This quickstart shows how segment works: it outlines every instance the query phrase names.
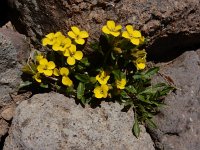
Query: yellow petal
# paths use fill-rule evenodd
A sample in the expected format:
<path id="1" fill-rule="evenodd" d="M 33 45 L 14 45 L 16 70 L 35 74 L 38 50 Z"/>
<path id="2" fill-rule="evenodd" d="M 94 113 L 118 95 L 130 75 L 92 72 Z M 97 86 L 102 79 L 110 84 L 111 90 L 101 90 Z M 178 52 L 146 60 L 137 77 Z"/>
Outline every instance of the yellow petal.
<path id="1" fill-rule="evenodd" d="M 129 39 L 130 37 L 129 33 L 126 31 L 125 30 L 122 34 L 122 37 L 127 38 Z"/>
<path id="2" fill-rule="evenodd" d="M 80 51 L 76 51 L 74 55 L 74 58 L 77 60 L 81 60 L 83 56 L 83 53 Z"/>
<path id="3" fill-rule="evenodd" d="M 54 37 L 62 37 L 63 39 L 64 35 L 59 31 L 55 33 Z"/>
<path id="4" fill-rule="evenodd" d="M 102 31 L 102 32 L 106 34 L 110 34 L 110 30 L 106 27 L 108 26 L 103 26 Z"/>
<path id="5" fill-rule="evenodd" d="M 47 69 L 54 69 L 55 67 L 55 63 L 53 61 L 49 61 L 47 65 Z"/>
<path id="6" fill-rule="evenodd" d="M 108 22 L 107 20 L 107 25 L 108 29 L 113 30 L 115 27 L 115 22 L 111 20 L 109 20 Z"/>
<path id="7" fill-rule="evenodd" d="M 74 33 L 74 34 L 79 35 L 80 33 L 80 31 L 78 27 L 74 26 L 71 27 L 71 28 Z"/>
<path id="8" fill-rule="evenodd" d="M 95 95 L 96 98 L 102 98 L 103 97 L 102 90 L 100 86 L 96 86 L 98 87 L 95 87 L 94 91 L 93 91 Z"/>
<path id="9" fill-rule="evenodd" d="M 70 56 L 69 50 L 67 48 L 64 52 L 63 50 L 63 55 L 66 56 Z"/>
<path id="10" fill-rule="evenodd" d="M 137 38 L 133 38 L 131 39 L 131 43 L 133 43 L 135 45 L 139 45 L 139 41 L 141 41 Z"/>
<path id="11" fill-rule="evenodd" d="M 47 38 L 43 38 L 42 41 L 42 45 L 44 46 L 49 45 L 49 42 L 51 44 L 50 40 Z"/>
<path id="12" fill-rule="evenodd" d="M 75 53 L 76 51 L 76 45 L 72 44 L 71 45 L 69 48 L 69 50 L 71 53 Z"/>
<path id="13" fill-rule="evenodd" d="M 116 37 L 120 35 L 120 32 L 111 32 L 109 33 Z"/>
<path id="14" fill-rule="evenodd" d="M 134 30 L 132 33 L 133 37 L 135 37 L 140 38 L 141 36 L 141 32 L 137 30 Z"/>
<path id="15" fill-rule="evenodd" d="M 37 69 L 39 73 L 43 73 L 44 69 L 44 66 L 43 65 L 39 65 L 38 64 Z"/>
<path id="16" fill-rule="evenodd" d="M 127 25 L 126 28 L 128 32 L 128 33 L 132 34 L 133 30 L 133 26 L 131 25 Z"/>
<path id="17" fill-rule="evenodd" d="M 56 68 L 55 68 L 53 72 L 53 73 L 55 76 L 59 76 L 60 74 L 59 70 Z"/>
<path id="18" fill-rule="evenodd" d="M 68 36 L 74 39 L 76 39 L 77 35 L 74 34 L 74 32 L 70 31 L 68 32 Z"/>
<path id="19" fill-rule="evenodd" d="M 43 71 L 44 75 L 49 76 L 51 76 L 53 74 L 53 70 L 45 70 Z"/>
<path id="20" fill-rule="evenodd" d="M 62 67 L 60 70 L 60 74 L 63 76 L 68 76 L 69 72 L 68 68 Z"/>
<path id="21" fill-rule="evenodd" d="M 108 85 L 104 84 L 106 85 L 101 85 L 102 88 L 104 92 L 107 92 L 109 90 Z"/>
<path id="22" fill-rule="evenodd" d="M 146 66 L 145 63 L 140 63 L 138 64 L 137 65 L 137 70 L 143 70 L 145 67 Z"/>
<path id="23" fill-rule="evenodd" d="M 84 31 L 81 31 L 79 35 L 80 38 L 85 38 L 89 37 L 89 36 L 88 32 Z"/>
<path id="24" fill-rule="evenodd" d="M 54 35 L 54 33 L 50 33 L 45 36 L 50 39 L 54 38 L 55 33 Z"/>
<path id="25" fill-rule="evenodd" d="M 40 60 L 39 63 L 41 65 L 46 65 L 48 63 L 47 59 L 44 58 Z"/>
<path id="26" fill-rule="evenodd" d="M 32 77 L 38 82 L 41 83 L 40 75 L 41 74 L 37 73 Z"/>
<path id="27" fill-rule="evenodd" d="M 67 59 L 67 63 L 70 65 L 74 65 L 75 63 L 75 58 L 69 56 Z"/>
<path id="28" fill-rule="evenodd" d="M 36 60 L 39 62 L 42 58 L 43 60 L 43 55 L 40 55 L 40 54 L 36 56 Z"/>
<path id="29" fill-rule="evenodd" d="M 66 47 L 70 47 L 71 43 L 71 40 L 69 38 L 65 38 L 63 41 L 63 43 L 64 43 Z"/>
<path id="30" fill-rule="evenodd" d="M 75 38 L 75 42 L 78 44 L 83 45 L 85 42 L 85 40 L 80 38 L 76 39 Z"/>
<path id="31" fill-rule="evenodd" d="M 141 70 L 145 68 L 146 66 L 146 59 L 138 58 L 136 61 L 136 66 L 137 70 Z"/>
<path id="32" fill-rule="evenodd" d="M 121 25 L 118 25 L 115 27 L 115 31 L 121 30 L 122 28 L 122 26 Z"/>
<path id="33" fill-rule="evenodd" d="M 55 51 L 57 51 L 61 49 L 60 47 L 60 43 L 56 42 L 58 43 L 53 44 L 52 49 Z"/>
<path id="34" fill-rule="evenodd" d="M 73 84 L 72 80 L 69 79 L 71 78 L 64 76 L 62 78 L 62 83 L 67 86 L 71 86 Z"/>
<path id="35" fill-rule="evenodd" d="M 109 89 L 107 85 L 101 85 L 101 87 L 103 91 L 103 98 L 106 98 L 108 94 L 108 91 Z"/>

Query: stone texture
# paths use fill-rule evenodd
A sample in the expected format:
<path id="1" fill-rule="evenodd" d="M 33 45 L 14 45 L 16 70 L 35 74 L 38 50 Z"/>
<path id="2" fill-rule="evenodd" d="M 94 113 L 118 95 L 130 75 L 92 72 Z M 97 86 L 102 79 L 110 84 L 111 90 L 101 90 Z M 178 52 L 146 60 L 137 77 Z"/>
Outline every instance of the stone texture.
<path id="1" fill-rule="evenodd" d="M 1 117 L 7 121 L 9 121 L 13 118 L 15 109 L 15 108 L 14 104 L 13 106 L 11 106 L 5 109 L 1 112 Z"/>
<path id="2" fill-rule="evenodd" d="M 152 54 L 150 55 L 154 59 L 167 59 L 166 54 L 168 54 L 167 56 L 179 54 L 179 48 L 200 46 L 200 0 L 167 0 L 163 1 L 157 0 L 34 0 L 30 1 L 24 0 L 8 0 L 10 6 L 13 9 L 14 13 L 12 22 L 19 31 L 31 37 L 35 44 L 40 44 L 41 37 L 50 32 L 61 31 L 66 34 L 70 26 L 76 25 L 90 32 L 90 38 L 98 38 L 102 27 L 108 19 L 116 20 L 115 21 L 124 25 L 129 24 L 133 24 L 137 28 L 141 29 L 146 36 L 149 36 L 150 42 L 148 48 Z"/>
<path id="3" fill-rule="evenodd" d="M 150 136 L 145 131 L 144 127 L 141 125 L 142 132 L 138 140 L 132 134 L 131 130 L 133 123 L 133 114 L 132 110 L 127 113 L 121 111 L 122 107 L 117 103 L 109 103 L 103 102 L 100 109 L 99 107 L 93 109 L 89 107 L 83 108 L 79 105 L 76 105 L 74 100 L 57 93 L 48 93 L 46 94 L 37 94 L 27 101 L 24 101 L 20 103 L 16 110 L 16 114 L 13 119 L 12 125 L 9 136 L 6 140 L 4 147 L 4 150 L 30 150 L 28 149 L 37 150 L 61 150 L 65 149 L 72 150 L 76 149 L 77 150 L 93 149 L 97 150 L 103 149 L 107 150 L 111 149 L 120 150 L 153 150 L 154 148 Z"/>
<path id="4" fill-rule="evenodd" d="M 28 57 L 28 56 L 30 49 L 25 37 L 25 36 L 11 30 L 3 28 L 1 28 L 0 31 L 0 107 L 2 107 L 10 103 L 11 103 L 12 98 L 11 100 L 10 93 L 11 93 L 18 90 L 18 87 L 21 80 L 20 75 L 21 77 L 21 68 L 22 64 Z"/>
<path id="5" fill-rule="evenodd" d="M 0 120 L 0 139 L 1 141 L 1 137 L 5 135 L 8 131 L 9 127 L 9 125 L 5 120 L 1 119 Z"/>
<path id="6" fill-rule="evenodd" d="M 150 130 L 151 135 L 158 149 L 175 150 L 200 150 L 200 142 L 199 144 L 200 138 L 200 48 L 196 51 L 188 51 L 183 54 L 179 57 L 170 63 L 164 64 L 160 64 L 161 68 L 160 73 L 167 79 L 169 79 L 164 82 L 172 80 L 177 88 L 176 93 L 171 93 L 165 100 L 166 106 L 161 111 L 155 118 L 155 120 L 159 128 L 155 130 Z M 164 79 L 160 77 L 157 77 L 157 82 Z"/>
<path id="7" fill-rule="evenodd" d="M 28 58 L 29 48 L 28 44 L 25 38 L 25 37 L 18 33 L 8 29 L 4 28 L 0 28 L 0 113 L 1 115 L 0 120 L 0 138 L 6 134 L 8 130 L 9 123 L 5 121 L 6 120 L 11 120 L 13 114 L 12 114 L 11 110 L 5 110 L 8 106 L 12 107 L 11 106 L 14 102 L 11 96 L 10 96 L 12 93 L 17 91 L 21 80 L 20 75 L 21 77 L 21 64 Z M 6 119 L 4 121 L 1 117 L 2 117 Z"/>

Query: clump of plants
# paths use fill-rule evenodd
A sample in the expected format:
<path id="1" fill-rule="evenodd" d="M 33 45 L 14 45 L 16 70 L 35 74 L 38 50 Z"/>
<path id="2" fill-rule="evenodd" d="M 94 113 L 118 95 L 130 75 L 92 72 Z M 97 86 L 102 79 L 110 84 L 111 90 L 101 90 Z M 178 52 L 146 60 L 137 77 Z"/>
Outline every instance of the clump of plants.
<path id="1" fill-rule="evenodd" d="M 65 36 L 62 32 L 51 33 L 47 34 L 42 40 L 42 45 L 49 49 L 44 52 L 34 51 L 23 68 L 23 72 L 27 74 L 28 81 L 23 82 L 23 86 L 33 84 L 40 87 L 63 93 L 67 96 L 75 98 L 77 100 L 83 105 L 89 104 L 93 106 L 98 104 L 102 101 L 116 101 L 123 105 L 126 110 L 132 109 L 135 115 L 134 117 L 133 132 L 136 137 L 138 137 L 140 132 L 139 124 L 145 124 L 155 128 L 155 125 L 151 119 L 157 111 L 159 107 L 163 105 L 163 97 L 170 92 L 173 88 L 165 83 L 151 84 L 152 77 L 159 71 L 159 67 L 147 68 L 146 61 L 147 54 L 143 46 L 147 41 L 140 31 L 135 29 L 132 25 L 127 25 L 124 30 L 123 30 L 121 25 L 117 25 L 113 20 L 108 20 L 106 25 L 102 27 L 102 34 L 98 40 L 87 44 L 87 39 L 89 35 L 87 31 L 82 30 L 75 26 L 72 26 L 70 31 Z M 86 45 L 90 45 L 89 48 L 93 50 L 92 54 L 87 55 L 84 53 L 87 49 Z"/>

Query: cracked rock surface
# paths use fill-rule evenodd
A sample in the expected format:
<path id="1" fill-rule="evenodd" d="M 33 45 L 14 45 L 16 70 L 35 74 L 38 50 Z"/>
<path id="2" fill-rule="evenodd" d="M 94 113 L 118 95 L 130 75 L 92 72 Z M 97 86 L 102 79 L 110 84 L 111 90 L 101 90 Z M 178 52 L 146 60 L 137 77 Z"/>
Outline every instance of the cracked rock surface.
<path id="1" fill-rule="evenodd" d="M 111 19 L 123 25 L 130 24 L 134 24 L 136 29 L 141 29 L 144 35 L 148 37 L 150 40 L 148 48 L 153 54 L 151 56 L 154 60 L 158 59 L 158 54 L 160 59 L 168 59 L 169 55 L 177 55 L 178 51 L 178 48 L 195 47 L 200 45 L 200 0 L 167 0 L 163 1 L 159 0 L 34 0 L 30 1 L 24 0 L 8 0 L 9 4 L 13 11 L 13 18 L 12 22 L 19 31 L 29 36 L 37 44 L 39 44 L 42 37 L 50 32 L 62 31 L 65 35 L 71 26 L 76 25 L 83 29 L 89 31 L 90 37 L 95 39 L 99 37 L 101 27 L 105 24 L 107 20 Z"/>
<path id="2" fill-rule="evenodd" d="M 141 125 L 142 131 L 138 140 L 133 135 L 131 130 L 133 123 L 133 114 L 132 110 L 127 113 L 120 110 L 124 108 L 117 103 L 109 103 L 103 102 L 100 107 L 93 109 L 89 107 L 83 108 L 79 105 L 76 104 L 74 100 L 68 98 L 63 95 L 55 93 L 48 93 L 46 94 L 38 94 L 26 101 L 21 102 L 16 109 L 16 114 L 13 119 L 12 125 L 9 136 L 6 140 L 4 147 L 4 150 L 44 150 L 65 150 L 63 149 L 71 150 L 78 149 L 76 150 L 92 149 L 99 150 L 103 149 L 107 150 L 111 149 L 120 150 L 154 150 L 153 143 L 148 133 L 146 133 L 145 128 Z"/>
<path id="3" fill-rule="evenodd" d="M 162 109 L 160 113 L 154 118 L 157 125 L 159 129 L 151 130 L 151 135 L 155 143 L 157 148 L 167 150 L 199 150 L 200 148 L 200 114 L 200 49 L 194 51 L 188 51 L 183 54 L 179 57 L 170 63 L 166 64 L 159 64 L 162 66 L 160 73 L 164 75 L 173 80 L 174 84 L 177 89 L 175 93 L 171 93 L 165 99 L 166 106 Z M 157 81 L 163 80 L 164 79 L 158 76 Z"/>

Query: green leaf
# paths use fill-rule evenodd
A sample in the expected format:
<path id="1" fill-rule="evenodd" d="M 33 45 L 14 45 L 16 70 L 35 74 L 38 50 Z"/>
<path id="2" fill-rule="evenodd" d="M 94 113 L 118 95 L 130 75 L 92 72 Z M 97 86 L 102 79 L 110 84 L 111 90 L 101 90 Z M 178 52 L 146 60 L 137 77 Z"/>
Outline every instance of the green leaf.
<path id="1" fill-rule="evenodd" d="M 120 94 L 121 94 L 122 98 L 127 99 L 131 98 L 130 97 L 123 89 Z"/>
<path id="2" fill-rule="evenodd" d="M 40 83 L 40 87 L 48 89 L 47 88 L 50 86 L 48 84 Z"/>
<path id="3" fill-rule="evenodd" d="M 113 70 L 112 72 L 116 80 L 120 80 L 120 70 Z"/>
<path id="4" fill-rule="evenodd" d="M 137 99 L 138 99 L 143 102 L 150 104 L 152 104 L 151 101 L 150 101 L 146 99 L 145 98 L 143 95 L 137 95 Z"/>
<path id="5" fill-rule="evenodd" d="M 125 73 L 124 73 L 119 70 L 113 70 L 112 72 L 114 76 L 115 79 L 117 80 L 121 80 L 122 78 L 126 78 L 126 77 Z"/>
<path id="6" fill-rule="evenodd" d="M 125 88 L 127 92 L 128 91 L 129 93 L 136 94 L 137 92 L 137 91 L 133 85 L 130 85 Z"/>
<path id="7" fill-rule="evenodd" d="M 88 58 L 84 57 L 86 58 L 81 59 L 80 62 L 82 63 L 86 66 L 90 66 L 90 64 L 88 60 Z"/>
<path id="8" fill-rule="evenodd" d="M 160 91 L 160 96 L 164 96 L 168 94 L 170 91 L 174 90 L 174 87 L 168 86 L 167 86 Z"/>
<path id="9" fill-rule="evenodd" d="M 84 83 L 89 83 L 90 82 L 90 78 L 88 74 L 76 74 L 75 77 L 76 79 Z"/>
<path id="10" fill-rule="evenodd" d="M 146 123 L 148 127 L 153 129 L 157 127 L 155 123 L 150 119 L 147 118 L 145 121 L 145 123 Z"/>
<path id="11" fill-rule="evenodd" d="M 111 56 L 112 60 L 115 60 L 116 59 L 113 52 L 111 52 Z"/>
<path id="12" fill-rule="evenodd" d="M 21 82 L 19 88 L 20 89 L 28 86 L 32 84 L 34 82 L 28 81 L 24 81 L 26 82 Z"/>
<path id="13" fill-rule="evenodd" d="M 82 104 L 85 105 L 86 104 L 86 100 L 85 97 L 83 97 L 80 99 Z"/>
<path id="14" fill-rule="evenodd" d="M 27 62 L 27 64 L 23 66 L 22 71 L 22 72 L 32 75 L 36 74 L 37 70 L 37 69 L 36 65 L 32 62 Z"/>
<path id="15" fill-rule="evenodd" d="M 150 78 L 157 73 L 158 73 L 159 69 L 159 67 L 155 67 L 150 69 L 144 74 L 144 77 L 148 79 L 149 78 Z"/>
<path id="16" fill-rule="evenodd" d="M 133 128 L 132 129 L 133 134 L 137 137 L 135 138 L 138 138 L 140 134 L 140 129 L 138 121 L 137 116 L 135 115 Z"/>
<path id="17" fill-rule="evenodd" d="M 90 81 L 93 85 L 94 84 L 97 82 L 96 77 L 90 77 Z"/>
<path id="18" fill-rule="evenodd" d="M 82 99 L 84 95 L 85 89 L 85 84 L 81 82 L 80 82 L 77 88 L 77 97 L 78 99 Z M 84 103 L 83 102 L 83 104 L 84 104 Z"/>

